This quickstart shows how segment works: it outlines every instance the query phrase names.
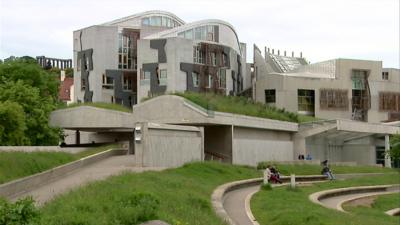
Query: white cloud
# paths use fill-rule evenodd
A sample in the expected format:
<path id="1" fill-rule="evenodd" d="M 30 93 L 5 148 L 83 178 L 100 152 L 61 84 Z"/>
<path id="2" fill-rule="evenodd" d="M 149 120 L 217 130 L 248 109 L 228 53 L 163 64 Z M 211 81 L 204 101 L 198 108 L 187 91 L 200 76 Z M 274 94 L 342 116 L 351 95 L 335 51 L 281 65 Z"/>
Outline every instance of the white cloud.
<path id="1" fill-rule="evenodd" d="M 399 67 L 399 0 L 306 0 L 302 1 L 294 0 L 239 0 L 221 0 L 185 1 L 175 0 L 171 1 L 161 0 L 146 1 L 142 0 L 89 0 L 85 1 L 73 0 L 68 1 L 30 0 L 16 0 L 10 1 L 0 0 L 0 59 L 11 55 L 45 55 L 62 58 L 72 58 L 72 31 L 95 24 L 99 24 L 111 20 L 147 10 L 159 9 L 172 12 L 187 22 L 203 19 L 212 18 L 226 20 L 235 27 L 241 41 L 247 43 L 250 52 L 254 42 L 261 48 L 265 46 L 303 53 L 310 61 L 314 62 L 334 58 L 354 58 L 378 60 L 382 60 L 384 65 L 390 67 Z"/>

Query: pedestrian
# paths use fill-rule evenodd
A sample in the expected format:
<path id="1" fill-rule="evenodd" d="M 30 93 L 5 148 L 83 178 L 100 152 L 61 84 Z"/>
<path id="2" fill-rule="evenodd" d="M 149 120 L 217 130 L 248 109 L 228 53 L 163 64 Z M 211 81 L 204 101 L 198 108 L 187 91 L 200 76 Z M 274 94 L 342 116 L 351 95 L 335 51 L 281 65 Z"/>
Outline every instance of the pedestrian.
<path id="1" fill-rule="evenodd" d="M 335 180 L 335 178 L 333 174 L 332 173 L 332 172 L 328 166 L 328 160 L 325 160 L 321 163 L 323 167 L 321 173 L 322 174 L 328 177 L 328 179 L 333 180 Z"/>

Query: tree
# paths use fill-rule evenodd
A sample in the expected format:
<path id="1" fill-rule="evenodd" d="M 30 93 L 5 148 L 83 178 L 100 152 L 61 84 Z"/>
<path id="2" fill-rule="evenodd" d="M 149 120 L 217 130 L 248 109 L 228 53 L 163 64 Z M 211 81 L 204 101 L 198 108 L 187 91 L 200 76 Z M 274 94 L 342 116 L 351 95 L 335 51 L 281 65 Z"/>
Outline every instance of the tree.
<path id="1" fill-rule="evenodd" d="M 0 145 L 22 145 L 29 144 L 29 140 L 26 138 L 24 133 L 26 129 L 25 118 L 25 114 L 23 108 L 18 103 L 7 101 L 3 102 L 0 102 Z"/>
<path id="2" fill-rule="evenodd" d="M 400 159 L 400 134 L 395 134 L 397 135 L 393 135 L 390 140 L 391 147 L 390 150 L 390 155 L 393 160 L 397 160 Z"/>
<path id="3" fill-rule="evenodd" d="M 57 77 L 45 71 L 35 62 L 28 58 L 5 62 L 6 63 L 0 64 L 0 102 L 12 102 L 18 104 L 22 109 L 24 116 L 25 127 L 24 132 L 25 139 L 14 141 L 14 145 L 18 144 L 35 145 L 54 145 L 58 144 L 60 130 L 58 129 L 49 127 L 48 120 L 51 111 L 56 109 L 58 102 L 58 82 Z M 11 141 L 6 141 L 0 138 L 0 145 L 12 145 Z M 6 129 L 10 132 L 14 132 L 11 125 L 7 123 Z M 10 110 L 15 111 L 17 107 L 13 104 Z M 16 134 L 9 134 L 19 138 L 18 131 Z M 3 113 L 9 115 L 8 111 Z M 12 105 L 6 105 L 8 108 Z"/>

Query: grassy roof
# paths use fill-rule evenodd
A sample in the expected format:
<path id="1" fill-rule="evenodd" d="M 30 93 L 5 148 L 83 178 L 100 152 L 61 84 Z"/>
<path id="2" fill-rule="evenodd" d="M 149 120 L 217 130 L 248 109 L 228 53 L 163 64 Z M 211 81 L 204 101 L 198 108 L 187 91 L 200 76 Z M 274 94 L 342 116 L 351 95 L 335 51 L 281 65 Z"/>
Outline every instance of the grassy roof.
<path id="1" fill-rule="evenodd" d="M 206 109 L 210 110 L 244 115 L 265 118 L 284 121 L 300 123 L 305 122 L 317 120 L 315 117 L 300 115 L 296 113 L 286 111 L 285 109 L 279 109 L 275 107 L 269 106 L 265 104 L 255 102 L 244 97 L 217 95 L 219 94 L 186 92 L 184 93 L 176 93 L 174 94 L 180 96 Z"/>
<path id="2" fill-rule="evenodd" d="M 113 110 L 130 113 L 131 111 L 132 113 L 132 109 L 124 106 L 122 105 L 111 103 L 97 102 L 94 102 L 90 103 L 73 103 L 69 105 L 60 108 L 70 108 L 82 106 L 89 106 L 106 109 Z"/>

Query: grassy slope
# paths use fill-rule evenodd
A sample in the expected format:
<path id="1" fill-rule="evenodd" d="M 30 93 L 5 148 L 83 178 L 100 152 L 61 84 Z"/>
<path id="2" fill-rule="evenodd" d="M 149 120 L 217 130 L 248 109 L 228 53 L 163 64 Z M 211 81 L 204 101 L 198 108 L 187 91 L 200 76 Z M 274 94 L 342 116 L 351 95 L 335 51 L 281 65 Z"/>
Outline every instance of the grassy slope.
<path id="1" fill-rule="evenodd" d="M 313 121 L 317 119 L 313 117 L 299 115 L 295 113 L 288 112 L 284 110 L 273 107 L 271 107 L 261 103 L 255 103 L 243 97 L 227 96 L 212 94 L 207 94 L 186 92 L 184 93 L 176 93 L 176 95 L 183 97 L 202 107 L 206 109 L 211 109 L 211 110 L 245 115 L 279 120 L 293 122 L 304 122 Z"/>
<path id="2" fill-rule="evenodd" d="M 87 150 L 76 154 L 72 154 L 64 152 L 0 152 L 0 184 L 16 179 L 38 173 L 72 161 L 109 149 L 116 146 L 114 145 L 107 145 L 109 146 L 104 146 Z"/>
<path id="3" fill-rule="evenodd" d="M 390 184 L 399 183 L 398 179 L 392 179 L 397 175 L 389 174 L 376 177 L 366 177 L 343 181 L 338 181 L 321 183 L 308 187 L 303 187 L 299 188 L 295 191 L 289 191 L 286 187 L 276 188 L 271 191 L 262 190 L 252 197 L 251 208 L 253 213 L 260 224 L 281 225 L 283 224 L 288 225 L 332 225 L 336 224 L 347 225 L 375 225 L 380 224 L 393 225 L 398 224 L 398 218 L 390 218 L 383 214 L 347 214 L 336 211 L 332 209 L 328 209 L 313 203 L 308 198 L 309 194 L 322 190 L 353 186 L 373 185 L 384 184 Z"/>
<path id="4" fill-rule="evenodd" d="M 285 175 L 295 174 L 300 175 L 311 175 L 320 174 L 322 167 L 319 165 L 294 165 L 282 164 L 271 162 L 263 162 L 258 164 L 258 168 L 261 169 L 265 168 L 268 165 L 276 165 L 280 172 Z M 357 173 L 392 173 L 396 171 L 396 170 L 388 168 L 368 166 L 336 166 L 332 165 L 330 167 L 334 174 Z"/>
<path id="5" fill-rule="evenodd" d="M 217 186 L 230 181 L 250 178 L 261 176 L 260 172 L 252 168 L 235 166 L 211 162 L 206 162 L 202 163 L 192 163 L 176 169 L 172 169 L 159 172 L 145 172 L 140 174 L 128 173 L 101 181 L 89 184 L 89 185 L 59 197 L 42 208 L 42 224 L 77 224 L 81 221 L 85 221 L 85 224 L 113 224 L 113 216 L 120 207 L 118 199 L 123 199 L 130 194 L 140 192 L 150 193 L 156 196 L 160 201 L 160 207 L 157 214 L 159 218 L 172 224 L 187 225 L 205 224 L 203 225 L 224 224 L 215 214 L 211 206 L 210 197 L 213 191 Z"/>
<path id="6" fill-rule="evenodd" d="M 119 111 L 124 112 L 128 112 L 128 113 L 132 112 L 132 108 L 128 108 L 118 104 L 108 103 L 98 102 L 94 102 L 96 103 L 73 103 L 67 106 L 63 106 L 59 108 L 70 108 L 82 106 L 92 106 L 94 107 L 106 109 Z"/>

